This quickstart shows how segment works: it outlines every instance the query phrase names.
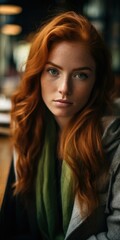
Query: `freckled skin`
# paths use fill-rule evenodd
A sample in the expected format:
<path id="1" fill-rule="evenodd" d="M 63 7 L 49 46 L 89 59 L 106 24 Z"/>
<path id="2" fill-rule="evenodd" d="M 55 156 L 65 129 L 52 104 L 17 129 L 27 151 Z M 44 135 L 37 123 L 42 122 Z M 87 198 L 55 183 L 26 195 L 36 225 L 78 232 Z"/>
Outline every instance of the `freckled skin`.
<path id="1" fill-rule="evenodd" d="M 85 106 L 88 100 L 94 85 L 95 81 L 95 68 L 96 68 L 94 60 L 88 51 L 88 50 L 82 43 L 78 42 L 68 42 L 64 41 L 54 45 L 49 53 L 48 58 L 42 73 L 40 81 L 41 81 L 41 87 L 42 97 L 44 102 L 48 108 L 53 114 L 55 118 L 59 125 L 65 126 L 72 117 Z"/>

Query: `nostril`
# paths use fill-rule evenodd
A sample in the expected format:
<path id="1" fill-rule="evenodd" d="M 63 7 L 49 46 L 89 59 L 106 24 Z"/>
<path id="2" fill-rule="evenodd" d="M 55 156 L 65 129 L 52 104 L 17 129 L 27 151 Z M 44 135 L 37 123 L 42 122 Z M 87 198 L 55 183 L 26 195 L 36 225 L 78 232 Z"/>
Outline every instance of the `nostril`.
<path id="1" fill-rule="evenodd" d="M 66 76 L 67 75 L 63 76 L 63 79 L 62 77 L 61 82 L 58 88 L 58 92 L 63 95 L 66 96 L 71 95 L 72 86 L 70 85 L 72 84 L 69 76 L 68 75 Z"/>
<path id="2" fill-rule="evenodd" d="M 69 90 L 65 91 L 59 90 L 59 93 L 63 96 L 61 97 L 70 96 L 71 95 L 71 91 Z"/>

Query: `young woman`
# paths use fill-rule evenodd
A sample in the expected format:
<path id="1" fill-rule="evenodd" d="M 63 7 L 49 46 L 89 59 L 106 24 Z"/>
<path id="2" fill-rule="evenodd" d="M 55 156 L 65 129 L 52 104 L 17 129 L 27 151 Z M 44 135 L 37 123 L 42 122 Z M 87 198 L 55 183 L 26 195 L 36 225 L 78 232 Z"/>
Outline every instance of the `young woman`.
<path id="1" fill-rule="evenodd" d="M 15 153 L 9 177 L 1 212 L 1 224 L 0 231 L 4 239 L 19 239 L 60 240 L 120 240 L 120 118 L 110 117 L 111 99 L 111 95 L 113 88 L 113 80 L 111 66 L 110 55 L 100 35 L 87 19 L 80 15 L 71 11 L 69 12 L 61 13 L 43 25 L 37 33 L 31 47 L 24 74 L 19 88 L 12 98 L 12 120 L 14 131 L 13 136 Z M 109 117 L 105 116 L 109 111 Z"/>

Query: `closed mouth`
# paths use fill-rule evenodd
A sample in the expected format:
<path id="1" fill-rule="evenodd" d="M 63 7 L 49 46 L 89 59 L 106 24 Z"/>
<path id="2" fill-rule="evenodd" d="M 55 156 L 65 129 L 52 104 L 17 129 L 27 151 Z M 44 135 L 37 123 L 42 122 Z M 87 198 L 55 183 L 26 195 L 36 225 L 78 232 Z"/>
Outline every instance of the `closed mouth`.
<path id="1" fill-rule="evenodd" d="M 56 102 L 66 104 L 73 104 L 73 103 L 67 100 L 59 99 L 53 101 Z"/>

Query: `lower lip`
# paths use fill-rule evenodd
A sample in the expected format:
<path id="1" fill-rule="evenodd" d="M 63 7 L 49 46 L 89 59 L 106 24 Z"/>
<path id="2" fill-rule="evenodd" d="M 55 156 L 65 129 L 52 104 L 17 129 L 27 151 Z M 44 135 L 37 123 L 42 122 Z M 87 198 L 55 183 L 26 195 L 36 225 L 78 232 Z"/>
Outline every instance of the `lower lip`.
<path id="1" fill-rule="evenodd" d="M 60 102 L 58 101 L 59 102 L 56 101 L 54 102 L 57 107 L 66 108 L 64 107 L 69 107 L 73 104 L 71 103 L 64 102 Z"/>

